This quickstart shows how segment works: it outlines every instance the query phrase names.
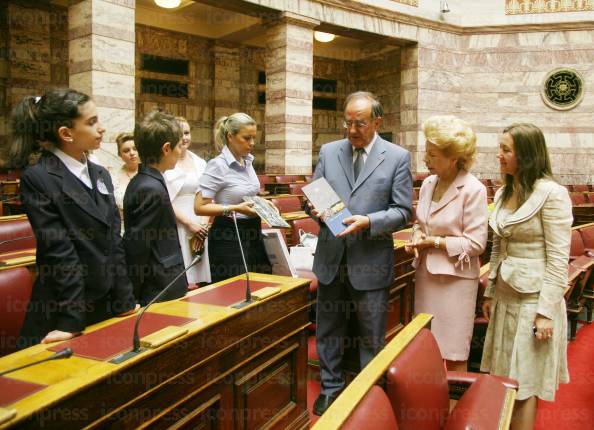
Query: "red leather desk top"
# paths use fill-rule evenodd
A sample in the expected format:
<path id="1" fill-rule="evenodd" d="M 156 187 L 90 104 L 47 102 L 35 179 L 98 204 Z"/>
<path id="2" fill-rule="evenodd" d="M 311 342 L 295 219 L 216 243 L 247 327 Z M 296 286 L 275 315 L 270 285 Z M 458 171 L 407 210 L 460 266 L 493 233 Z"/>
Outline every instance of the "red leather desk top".
<path id="1" fill-rule="evenodd" d="M 47 349 L 51 351 L 58 351 L 68 347 L 72 348 L 73 354 L 82 357 L 99 360 L 107 360 L 116 355 L 132 348 L 132 341 L 135 316 L 129 318 L 75 338 Z M 181 326 L 191 321 L 194 321 L 194 318 L 165 315 L 147 312 L 142 318 L 139 327 L 139 334 L 140 338 L 144 337 L 170 325 Z"/>
<path id="2" fill-rule="evenodd" d="M 186 298 L 182 300 L 194 303 L 207 304 L 219 306 L 229 306 L 245 299 L 246 280 L 240 279 L 207 291 Z M 250 280 L 250 289 L 253 292 L 266 287 L 272 287 L 280 285 L 276 283 Z"/>

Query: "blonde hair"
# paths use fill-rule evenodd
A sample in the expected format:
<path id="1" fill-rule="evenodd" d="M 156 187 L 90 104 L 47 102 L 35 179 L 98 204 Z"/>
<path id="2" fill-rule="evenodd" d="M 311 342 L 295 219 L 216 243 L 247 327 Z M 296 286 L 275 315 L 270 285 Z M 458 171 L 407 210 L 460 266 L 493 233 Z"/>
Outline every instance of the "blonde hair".
<path id="1" fill-rule="evenodd" d="M 468 123 L 452 115 L 439 115 L 428 118 L 423 124 L 423 131 L 427 141 L 433 144 L 447 156 L 457 158 L 457 168 L 462 169 L 467 171 L 471 166 L 476 155 L 476 136 Z"/>
<path id="2" fill-rule="evenodd" d="M 134 137 L 133 133 L 129 132 L 124 132 L 119 134 L 116 138 L 117 150 L 118 155 L 121 155 L 121 148 L 123 144 L 129 141 L 134 141 Z"/>
<path id="3" fill-rule="evenodd" d="M 239 112 L 231 115 L 222 117 L 216 122 L 214 130 L 215 130 L 215 145 L 217 150 L 221 151 L 224 146 L 228 144 L 228 134 L 235 135 L 240 131 L 240 129 L 247 126 L 256 125 L 256 123 L 254 119 L 246 113 Z"/>

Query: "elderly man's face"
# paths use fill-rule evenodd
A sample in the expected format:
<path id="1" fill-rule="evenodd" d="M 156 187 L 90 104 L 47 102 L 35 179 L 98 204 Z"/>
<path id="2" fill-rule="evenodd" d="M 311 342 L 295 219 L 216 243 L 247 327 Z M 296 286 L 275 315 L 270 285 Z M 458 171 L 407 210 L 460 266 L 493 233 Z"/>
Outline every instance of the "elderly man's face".
<path id="1" fill-rule="evenodd" d="M 354 148 L 361 148 L 367 146 L 372 140 L 376 131 L 378 130 L 382 120 L 381 118 L 372 119 L 372 104 L 370 100 L 363 98 L 353 100 L 346 106 L 345 113 L 345 124 L 348 140 Z"/>

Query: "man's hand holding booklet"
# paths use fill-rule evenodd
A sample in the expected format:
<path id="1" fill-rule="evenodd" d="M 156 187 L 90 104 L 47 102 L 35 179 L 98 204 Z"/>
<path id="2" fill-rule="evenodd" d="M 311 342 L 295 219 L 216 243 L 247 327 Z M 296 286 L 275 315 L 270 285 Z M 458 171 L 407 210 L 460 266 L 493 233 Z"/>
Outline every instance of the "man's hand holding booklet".
<path id="1" fill-rule="evenodd" d="M 348 226 L 343 223 L 345 219 L 353 216 L 344 203 L 325 178 L 322 177 L 303 187 L 302 191 L 314 208 L 320 215 L 320 217 L 335 236 L 340 235 Z"/>

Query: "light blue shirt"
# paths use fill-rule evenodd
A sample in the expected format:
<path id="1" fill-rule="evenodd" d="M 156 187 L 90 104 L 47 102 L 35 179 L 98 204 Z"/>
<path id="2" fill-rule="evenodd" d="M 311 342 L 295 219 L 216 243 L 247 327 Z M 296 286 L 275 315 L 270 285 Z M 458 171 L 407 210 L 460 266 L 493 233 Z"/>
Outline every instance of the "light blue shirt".
<path id="1" fill-rule="evenodd" d="M 243 203 L 243 196 L 255 196 L 259 192 L 260 184 L 256 173 L 253 167 L 254 156 L 251 153 L 243 157 L 245 166 L 242 166 L 235 158 L 227 146 L 224 146 L 220 154 L 209 161 L 199 181 L 199 190 L 204 198 L 208 198 L 213 199 L 216 203 L 226 205 L 233 205 Z M 243 217 L 240 213 L 237 217 Z"/>

